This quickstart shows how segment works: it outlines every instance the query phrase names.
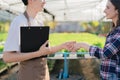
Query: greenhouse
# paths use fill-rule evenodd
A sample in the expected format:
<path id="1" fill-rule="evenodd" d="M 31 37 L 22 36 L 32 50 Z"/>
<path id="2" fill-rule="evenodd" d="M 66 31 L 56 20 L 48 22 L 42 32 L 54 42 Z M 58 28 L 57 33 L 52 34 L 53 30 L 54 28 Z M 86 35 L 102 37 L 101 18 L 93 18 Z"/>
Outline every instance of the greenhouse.
<path id="1" fill-rule="evenodd" d="M 65 42 L 73 41 L 80 42 L 85 42 L 91 45 L 92 45 L 96 46 L 100 48 L 104 48 L 106 37 L 106 36 L 109 32 L 111 29 L 112 25 L 111 20 L 106 18 L 106 13 L 105 15 L 104 11 L 106 7 L 107 0 L 38 0 L 41 1 L 45 2 L 45 4 L 42 10 L 36 14 L 35 19 L 39 20 L 41 20 L 37 22 L 43 22 L 43 25 L 49 27 L 49 32 L 48 36 L 49 42 L 49 47 L 56 46 L 61 44 Z M 82 48 L 80 49 L 74 52 L 64 49 L 62 49 L 53 53 L 54 54 L 47 55 L 46 60 L 47 58 L 47 63 L 50 75 L 50 80 L 100 80 L 100 69 L 99 71 L 100 65 L 100 61 L 102 61 L 94 56 L 90 56 L 89 51 Z M 6 42 L 9 35 L 10 30 L 12 26 L 10 26 L 12 21 L 18 16 L 24 13 L 27 7 L 23 4 L 22 0 L 0 0 L 0 80 L 17 80 L 17 74 L 19 71 L 20 63 L 23 61 L 15 61 L 8 63 L 3 60 L 3 56 L 5 45 Z M 34 1 L 38 1 L 36 0 L 30 0 L 31 2 Z M 43 33 L 43 37 L 47 34 Z M 18 33 L 14 33 L 15 36 Z M 35 40 L 32 42 L 36 42 Z M 32 59 L 27 59 L 29 60 L 33 59 L 31 58 Z M 28 38 L 28 37 L 29 36 L 25 37 Z M 21 45 L 20 43 L 19 46 Z"/>

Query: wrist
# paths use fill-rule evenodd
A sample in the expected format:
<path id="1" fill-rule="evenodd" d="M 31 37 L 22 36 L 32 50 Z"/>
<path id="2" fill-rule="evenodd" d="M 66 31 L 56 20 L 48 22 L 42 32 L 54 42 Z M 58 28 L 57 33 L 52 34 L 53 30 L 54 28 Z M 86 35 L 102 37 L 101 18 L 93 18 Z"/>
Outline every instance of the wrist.
<path id="1" fill-rule="evenodd" d="M 89 51 L 90 45 L 85 43 L 84 45 L 83 45 L 86 50 Z"/>
<path id="2" fill-rule="evenodd" d="M 39 50 L 35 52 L 35 57 L 40 57 L 42 54 L 43 53 Z"/>
<path id="3" fill-rule="evenodd" d="M 80 48 L 84 48 L 84 43 L 78 43 L 78 47 Z"/>
<path id="4" fill-rule="evenodd" d="M 60 44 L 60 48 L 59 46 L 60 49 L 65 49 L 64 44 Z"/>

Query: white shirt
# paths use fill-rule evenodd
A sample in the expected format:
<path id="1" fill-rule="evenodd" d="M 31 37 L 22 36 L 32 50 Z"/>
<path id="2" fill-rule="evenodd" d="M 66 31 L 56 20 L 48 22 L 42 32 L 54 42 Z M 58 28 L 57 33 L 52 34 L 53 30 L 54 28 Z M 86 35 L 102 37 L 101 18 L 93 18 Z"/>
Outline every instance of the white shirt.
<path id="1" fill-rule="evenodd" d="M 27 20 L 25 16 L 23 15 L 25 14 L 20 14 L 22 15 L 17 16 L 12 22 L 10 26 L 9 33 L 8 31 L 8 36 L 5 43 L 4 47 L 4 51 L 20 51 L 20 27 L 23 26 L 28 26 Z M 34 18 L 30 18 L 31 26 L 43 26 L 43 22 L 39 20 L 37 19 L 39 18 L 32 19 Z"/>

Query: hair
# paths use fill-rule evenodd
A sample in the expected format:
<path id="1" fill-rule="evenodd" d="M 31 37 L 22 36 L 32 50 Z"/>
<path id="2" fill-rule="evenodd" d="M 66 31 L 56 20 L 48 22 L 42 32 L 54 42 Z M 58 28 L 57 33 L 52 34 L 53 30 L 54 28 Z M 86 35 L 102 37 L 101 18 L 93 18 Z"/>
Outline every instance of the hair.
<path id="1" fill-rule="evenodd" d="M 110 2 L 114 5 L 116 10 L 118 10 L 118 16 L 117 25 L 116 26 L 120 26 L 120 0 L 110 0 Z M 115 25 L 113 23 L 113 28 Z"/>
<path id="2" fill-rule="evenodd" d="M 23 0 L 21 1 L 25 4 L 23 5 L 28 5 L 28 0 Z"/>

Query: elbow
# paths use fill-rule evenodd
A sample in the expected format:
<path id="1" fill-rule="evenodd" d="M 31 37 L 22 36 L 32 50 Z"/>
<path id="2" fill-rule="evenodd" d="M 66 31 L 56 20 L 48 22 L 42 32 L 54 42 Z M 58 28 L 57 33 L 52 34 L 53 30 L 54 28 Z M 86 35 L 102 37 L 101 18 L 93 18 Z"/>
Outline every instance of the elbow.
<path id="1" fill-rule="evenodd" d="M 7 53 L 4 53 L 3 56 L 3 58 L 2 58 L 5 63 L 10 63 L 11 62 L 9 58 L 10 57 L 6 57 L 8 56 Z"/>
<path id="2" fill-rule="evenodd" d="M 6 57 L 6 56 L 3 55 L 3 60 L 5 63 L 9 63 L 9 61 Z"/>

